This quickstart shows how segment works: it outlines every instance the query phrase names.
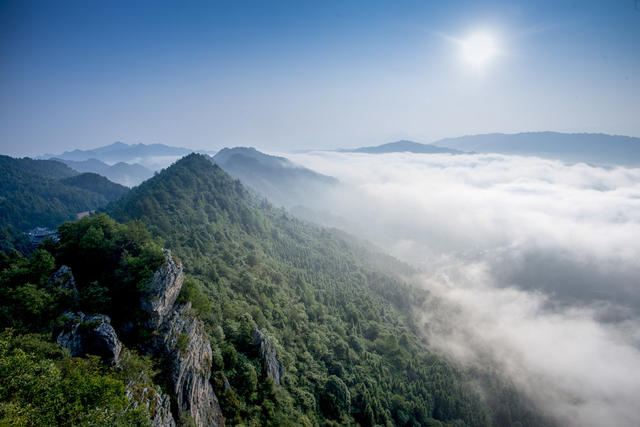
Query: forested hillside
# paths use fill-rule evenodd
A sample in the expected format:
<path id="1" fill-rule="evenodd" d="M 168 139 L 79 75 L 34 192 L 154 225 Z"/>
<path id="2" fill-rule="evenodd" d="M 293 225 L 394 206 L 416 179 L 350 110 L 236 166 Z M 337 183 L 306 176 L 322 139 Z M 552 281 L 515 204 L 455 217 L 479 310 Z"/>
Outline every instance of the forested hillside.
<path id="1" fill-rule="evenodd" d="M 300 221 L 256 197 L 205 156 L 191 154 L 110 204 L 106 210 L 122 224 L 103 214 L 59 226 L 59 242 L 46 241 L 27 259 L 16 251 L 0 255 L 0 393 L 0 424 L 23 425 L 85 424 L 154 425 L 219 425 L 218 416 L 224 416 L 226 425 L 429 425 L 434 426 L 545 425 L 545 421 L 497 378 L 490 378 L 489 400 L 470 385 L 477 380 L 429 350 L 415 330 L 413 308 L 432 298 L 428 292 L 406 285 L 400 277 L 413 273 L 411 268 L 342 233 Z M 184 398 L 203 394 L 207 386 L 215 404 L 205 412 L 194 406 L 210 400 Z M 159 314 L 165 305 L 165 320 L 149 318 L 149 305 Z M 204 385 L 193 378 L 183 384 L 184 372 L 204 378 Z M 161 283 L 162 294 L 151 294 L 151 283 Z M 87 353 L 100 357 L 76 358 Z M 170 248 L 174 257 L 159 248 Z"/>
<path id="2" fill-rule="evenodd" d="M 269 155 L 250 147 L 223 148 L 213 157 L 213 161 L 233 177 L 239 179 L 246 186 L 266 197 L 274 204 L 287 207 L 315 202 L 327 192 L 339 185 L 339 181 L 332 177 L 320 174 L 302 166 L 298 165 L 283 157 Z"/>
<path id="3" fill-rule="evenodd" d="M 48 227 L 53 228 L 65 221 L 74 219 L 77 213 L 96 209 L 121 196 L 127 189 L 95 174 L 79 174 L 60 162 L 44 160 L 35 160 L 27 158 L 17 159 L 6 156 L 0 156 L 0 223 L 3 229 L 3 236 L 13 235 L 20 231 L 26 231 L 35 227 Z M 3 239 L 2 246 L 9 246 L 8 241 Z"/>
<path id="4" fill-rule="evenodd" d="M 192 279 L 186 298 L 190 298 L 211 334 L 214 358 L 214 384 L 225 416 L 230 424 L 295 424 L 340 423 L 415 425 L 481 425 L 504 424 L 541 425 L 542 421 L 523 407 L 516 397 L 490 408 L 465 386 L 467 379 L 443 359 L 429 351 L 416 333 L 412 316 L 412 302 L 420 303 L 429 297 L 428 293 L 408 286 L 398 279 L 397 273 L 408 273 L 409 269 L 391 258 L 377 254 L 361 244 L 335 232 L 300 221 L 256 198 L 204 156 L 191 154 L 130 192 L 107 210 L 121 221 L 140 219 L 181 259 Z M 281 386 L 274 386 L 265 376 L 252 339 L 256 327 L 273 341 L 284 373 Z"/>

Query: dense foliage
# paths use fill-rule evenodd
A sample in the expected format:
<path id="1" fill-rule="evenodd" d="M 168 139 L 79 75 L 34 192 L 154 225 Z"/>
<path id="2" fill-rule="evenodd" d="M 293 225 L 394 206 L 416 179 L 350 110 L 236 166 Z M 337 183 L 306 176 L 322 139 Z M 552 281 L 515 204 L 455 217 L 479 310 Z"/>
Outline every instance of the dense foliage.
<path id="1" fill-rule="evenodd" d="M 109 314 L 115 324 L 131 319 L 139 305 L 140 287 L 162 263 L 164 257 L 159 247 L 152 242 L 149 232 L 138 222 L 119 224 L 104 214 L 91 218 L 85 218 L 74 223 L 66 223 L 59 227 L 59 243 L 49 242 L 37 249 L 27 258 L 16 251 L 0 255 L 0 327 L 10 327 L 20 332 L 49 332 L 62 312 L 68 310 Z M 51 286 L 48 279 L 57 267 L 64 264 L 71 267 L 75 278 L 77 291 Z"/>
<path id="2" fill-rule="evenodd" d="M 122 185 L 113 182 L 103 176 L 93 173 L 81 173 L 81 174 L 62 179 L 61 183 L 71 186 L 84 189 L 103 196 L 106 201 L 112 201 L 117 199 L 127 192 L 128 188 Z"/>
<path id="3" fill-rule="evenodd" d="M 416 332 L 412 306 L 430 299 L 429 293 L 406 285 L 399 277 L 412 273 L 410 268 L 341 233 L 302 222 L 252 195 L 240 184 L 202 155 L 190 155 L 130 192 L 107 208 L 122 224 L 103 214 L 59 226 L 59 242 L 46 241 L 27 258 L 16 251 L 0 254 L 0 329 L 5 331 L 0 337 L 0 424 L 37 425 L 66 424 L 101 425 L 132 425 L 148 423 L 147 412 L 127 404 L 125 388 L 133 379 L 141 388 L 167 382 L 162 362 L 139 356 L 133 349 L 143 346 L 150 332 L 141 327 L 125 333 L 127 323 L 140 324 L 138 308 L 143 285 L 164 260 L 160 245 L 170 248 L 188 273 L 177 303 L 191 302 L 194 313 L 204 321 L 212 343 L 213 384 L 228 425 L 478 425 L 542 425 L 541 420 L 496 380 L 492 394 L 503 397 L 489 405 L 468 387 L 469 377 L 429 350 Z M 126 347 L 121 371 L 108 370 L 95 358 L 70 358 L 52 341 L 61 325 L 61 314 L 68 310 L 108 314 Z M 279 386 L 267 375 L 253 336 L 257 327 L 275 347 L 284 372 Z M 49 278 L 62 264 L 72 267 L 77 289 L 53 286 Z M 179 346 L 186 337 L 177 337 Z"/>
<path id="4" fill-rule="evenodd" d="M 150 384 L 154 373 L 153 362 L 125 349 L 120 371 L 116 372 L 105 367 L 97 357 L 85 359 L 69 357 L 53 340 L 61 325 L 63 311 L 75 311 L 109 313 L 117 323 L 134 318 L 140 295 L 140 284 L 148 281 L 150 275 L 163 261 L 163 254 L 140 223 L 118 224 L 103 214 L 60 226 L 60 242 L 50 241 L 42 245 L 27 258 L 16 251 L 0 255 L 0 332 L 0 374 L 0 425 L 147 425 L 150 418 L 145 408 L 134 409 L 125 395 L 125 386 L 133 380 L 144 385 Z M 63 263 L 73 267 L 77 289 L 59 287 L 50 281 L 51 274 Z M 128 336 L 133 348 L 140 337 Z"/>
<path id="5" fill-rule="evenodd" d="M 413 425 L 490 425 L 498 418 L 464 384 L 466 379 L 441 358 L 428 351 L 416 332 L 412 316 L 412 302 L 419 303 L 430 297 L 427 293 L 405 285 L 389 272 L 408 273 L 409 269 L 390 258 L 377 254 L 343 235 L 295 219 L 248 193 L 244 187 L 203 156 L 190 155 L 133 190 L 107 209 L 120 220 L 140 219 L 181 259 L 192 278 L 182 297 L 193 301 L 210 332 L 214 351 L 214 382 L 225 415 L 230 424 L 242 423 L 248 425 L 337 423 Z M 254 326 L 266 333 L 277 346 L 279 359 L 286 369 L 282 386 L 275 386 L 264 374 L 256 350 L 251 344 Z M 517 407 L 513 419 L 533 426 L 538 419 Z M 227 379 L 232 387 L 223 387 Z"/>
<path id="6" fill-rule="evenodd" d="M 59 162 L 46 160 L 16 159 L 6 156 L 0 156 L 0 223 L 4 226 L 10 225 L 21 231 L 26 231 L 37 226 L 53 228 L 65 221 L 74 219 L 77 213 L 92 210 L 105 205 L 126 191 L 125 187 L 95 178 L 94 174 L 78 174 L 67 166 Z M 3 246 L 9 246 L 9 241 L 3 241 Z"/>
<path id="7" fill-rule="evenodd" d="M 149 417 L 145 408 L 134 409 L 129 407 L 125 392 L 125 383 L 122 376 L 105 368 L 98 357 L 80 358 L 71 358 L 63 352 L 57 344 L 49 342 L 45 337 L 38 335 L 15 335 L 9 331 L 0 334 L 0 425 L 23 426 L 83 425 L 92 426 L 117 425 L 122 426 L 149 425 Z"/>

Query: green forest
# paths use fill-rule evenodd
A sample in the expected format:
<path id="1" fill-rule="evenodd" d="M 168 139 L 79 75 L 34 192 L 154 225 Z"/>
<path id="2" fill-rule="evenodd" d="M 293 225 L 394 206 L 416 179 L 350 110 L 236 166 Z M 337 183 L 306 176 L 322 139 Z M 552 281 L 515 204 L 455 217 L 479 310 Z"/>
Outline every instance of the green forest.
<path id="1" fill-rule="evenodd" d="M 4 237 L 1 242 L 3 248 L 7 248 L 13 242 L 19 241 L 18 232 L 25 232 L 35 227 L 55 227 L 65 221 L 74 219 L 78 213 L 97 209 L 118 198 L 128 191 L 126 187 L 114 183 L 99 175 L 91 173 L 80 174 L 61 162 L 49 160 L 36 160 L 28 158 L 18 159 L 0 155 L 0 237 Z"/>
<path id="2" fill-rule="evenodd" d="M 144 327 L 122 335 L 126 356 L 120 369 L 109 368 L 96 357 L 73 358 L 54 343 L 62 324 L 62 314 L 68 310 L 107 314 L 118 332 L 141 317 L 137 304 L 145 284 L 162 263 L 162 248 L 168 248 L 182 264 L 187 275 L 177 302 L 191 303 L 193 314 L 203 321 L 212 346 L 212 383 L 227 425 L 259 425 L 540 426 L 549 423 L 497 377 L 483 382 L 491 388 L 478 392 L 478 379 L 432 351 L 418 332 L 414 309 L 432 298 L 427 291 L 410 286 L 402 278 L 413 273 L 411 268 L 344 233 L 301 221 L 251 192 L 204 156 L 191 154 L 106 206 L 103 213 L 58 227 L 59 242 L 46 241 L 27 258 L 15 250 L 2 253 L 0 267 L 0 385 L 0 425 L 144 425 L 150 423 L 148 409 L 128 406 L 124 388 L 132 379 L 160 386 L 168 393 L 164 360 L 144 355 L 149 333 Z M 257 327 L 274 344 L 283 373 L 278 385 L 267 374 L 252 338 Z M 74 290 L 52 287 L 50 275 L 63 265 L 71 266 L 78 288 Z M 193 421 L 186 418 L 177 421 L 186 426 Z"/>

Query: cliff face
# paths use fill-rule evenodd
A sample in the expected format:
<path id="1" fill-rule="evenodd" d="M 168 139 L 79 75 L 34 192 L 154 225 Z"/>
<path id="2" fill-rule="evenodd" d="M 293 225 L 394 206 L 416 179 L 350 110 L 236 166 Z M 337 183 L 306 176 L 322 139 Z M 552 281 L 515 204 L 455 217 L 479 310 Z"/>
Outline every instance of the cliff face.
<path id="1" fill-rule="evenodd" d="M 142 307 L 149 315 L 149 325 L 157 331 L 157 337 L 154 347 L 155 351 L 164 355 L 171 368 L 170 373 L 178 409 L 178 417 L 185 413 L 190 415 L 198 426 L 223 426 L 224 421 L 218 400 L 209 381 L 212 361 L 212 350 L 203 323 L 189 314 L 191 306 L 176 306 L 175 302 L 180 292 L 184 279 L 181 263 L 175 262 L 169 251 L 165 249 L 166 265 L 156 272 L 146 288 L 147 294 L 142 301 Z"/>
<path id="2" fill-rule="evenodd" d="M 275 384 L 280 385 L 280 381 L 284 374 L 284 369 L 278 360 L 275 347 L 262 332 L 257 329 L 254 329 L 253 343 L 255 346 L 259 346 L 259 353 L 262 360 L 264 369 L 267 376 L 272 378 Z"/>
<path id="3" fill-rule="evenodd" d="M 145 323 L 155 331 L 155 337 L 150 347 L 145 350 L 164 357 L 170 367 L 170 376 L 180 418 L 185 413 L 192 417 L 197 426 L 224 426 L 224 419 L 216 396 L 210 382 L 212 359 L 212 351 L 209 339 L 202 322 L 191 315 L 191 304 L 176 306 L 175 302 L 181 290 L 184 279 L 181 263 L 175 261 L 168 250 L 164 250 L 166 257 L 165 265 L 157 271 L 145 287 L 141 301 L 141 309 L 149 315 Z M 65 327 L 56 339 L 58 343 L 69 350 L 74 357 L 92 354 L 101 356 L 105 362 L 113 366 L 119 365 L 123 348 L 116 332 L 110 323 L 110 318 L 103 314 L 87 315 L 81 312 L 65 313 L 66 319 Z M 134 407 L 141 405 L 148 407 L 153 427 L 174 427 L 176 424 L 170 410 L 170 398 L 152 384 L 139 384 L 132 381 L 127 386 L 127 396 Z M 50 278 L 51 284 L 69 289 L 75 288 L 72 272 L 68 267 L 63 267 Z"/>
<path id="4" fill-rule="evenodd" d="M 182 265 L 174 261 L 169 250 L 163 249 L 166 256 L 166 262 L 164 266 L 155 272 L 153 278 L 145 287 L 145 294 L 141 299 L 141 307 L 149 316 L 148 326 L 155 329 L 160 327 L 171 312 L 181 289 L 184 279 Z"/>
<path id="5" fill-rule="evenodd" d="M 191 305 L 187 304 L 176 308 L 166 320 L 162 326 L 161 333 L 163 350 L 171 365 L 172 381 L 180 415 L 188 412 L 198 426 L 224 426 L 224 421 L 218 400 L 209 381 L 211 372 L 212 354 L 211 346 L 202 322 L 190 316 Z"/>

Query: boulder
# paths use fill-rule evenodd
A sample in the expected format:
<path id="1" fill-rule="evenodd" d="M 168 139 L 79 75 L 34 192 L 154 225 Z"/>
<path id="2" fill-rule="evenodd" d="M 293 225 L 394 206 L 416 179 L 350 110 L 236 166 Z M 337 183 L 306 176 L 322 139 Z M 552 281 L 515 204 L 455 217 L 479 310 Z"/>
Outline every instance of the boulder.
<path id="1" fill-rule="evenodd" d="M 59 288 L 63 289 L 70 290 L 77 292 L 76 282 L 72 272 L 71 268 L 63 264 L 47 281 L 47 286 L 51 288 Z"/>
<path id="2" fill-rule="evenodd" d="M 122 346 L 113 327 L 111 326 L 109 317 L 101 314 L 93 315 L 86 315 L 81 312 L 74 313 L 68 312 L 63 315 L 67 318 L 63 331 L 57 336 L 57 343 L 70 351 L 72 356 L 83 356 L 87 354 L 96 355 L 100 356 L 105 362 L 113 366 L 119 365 Z"/>

